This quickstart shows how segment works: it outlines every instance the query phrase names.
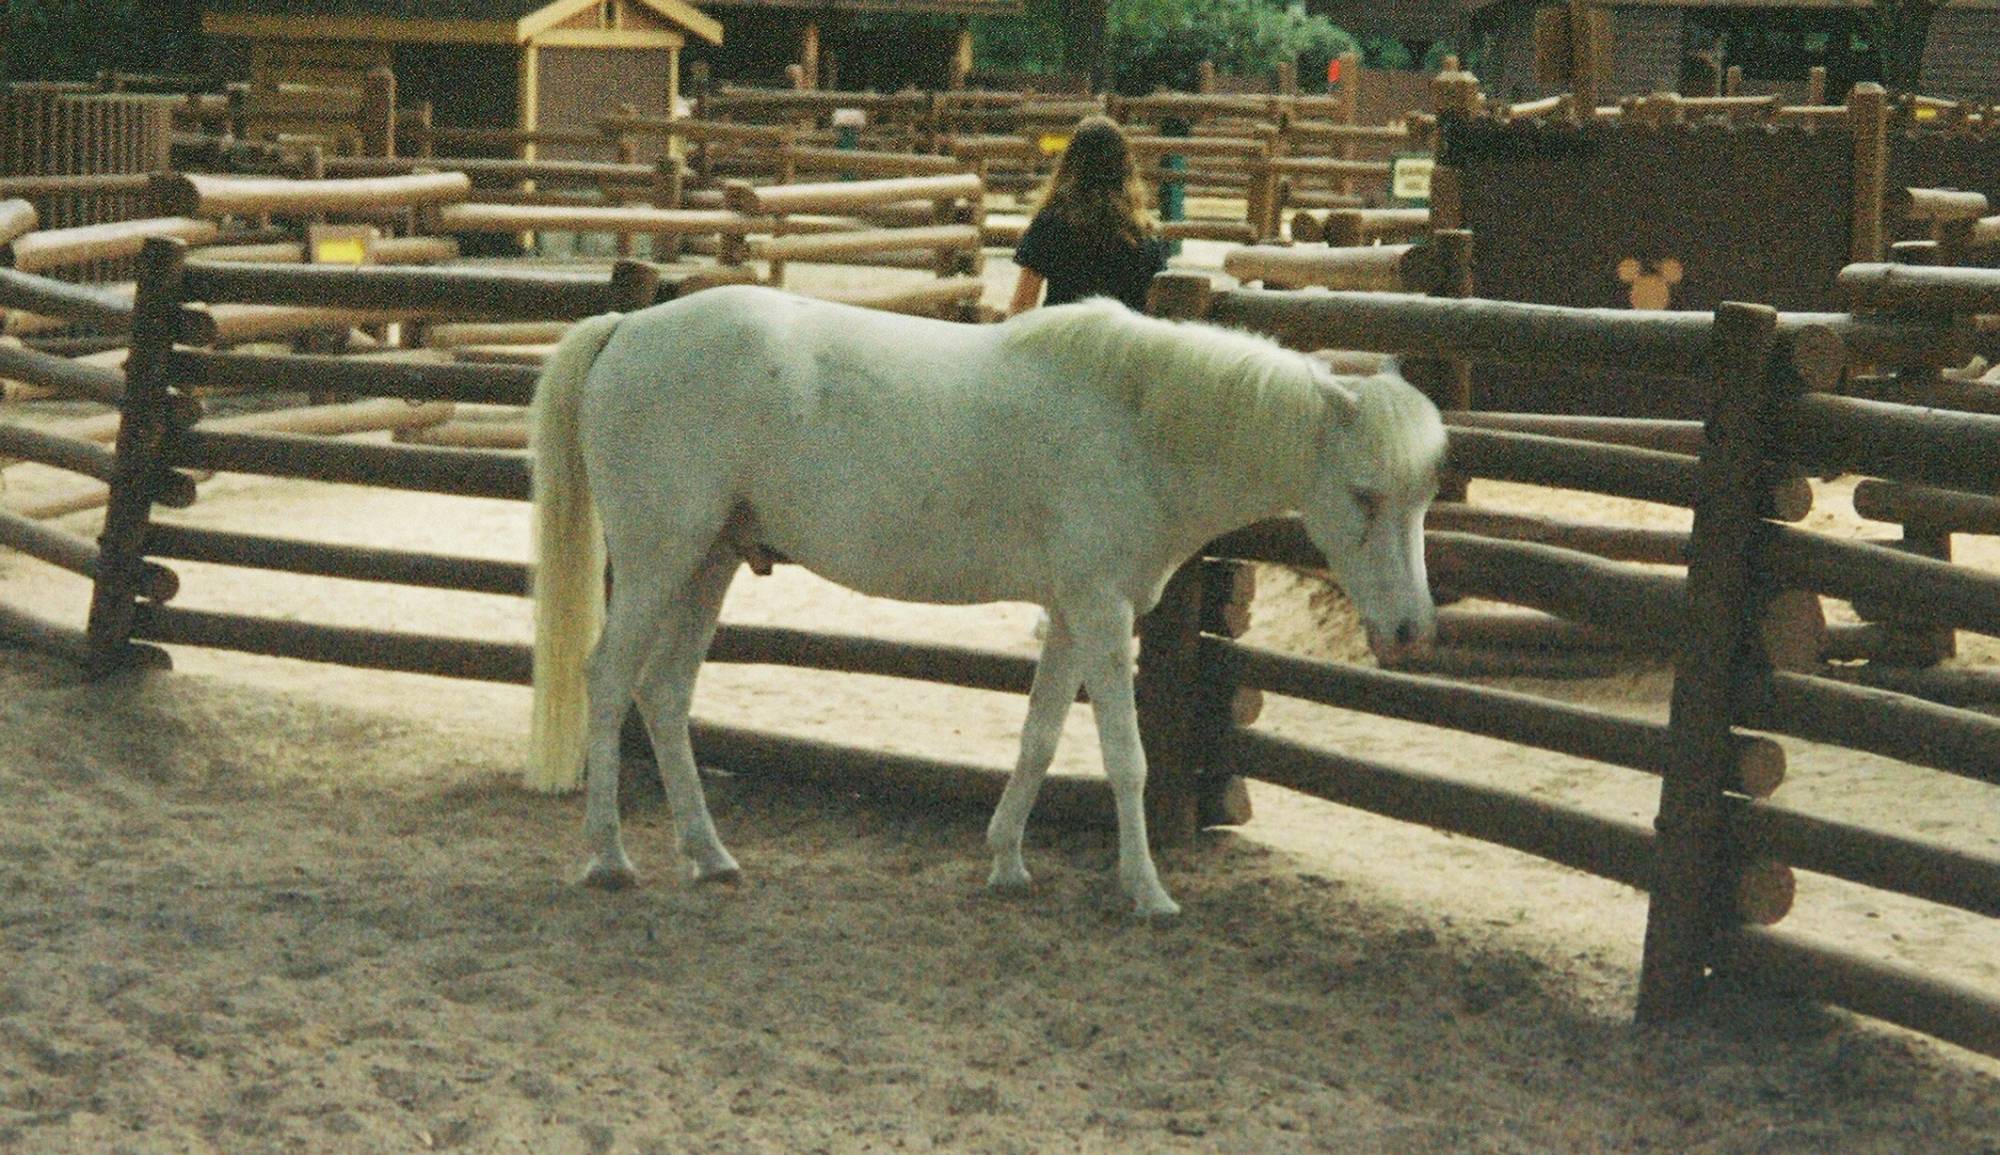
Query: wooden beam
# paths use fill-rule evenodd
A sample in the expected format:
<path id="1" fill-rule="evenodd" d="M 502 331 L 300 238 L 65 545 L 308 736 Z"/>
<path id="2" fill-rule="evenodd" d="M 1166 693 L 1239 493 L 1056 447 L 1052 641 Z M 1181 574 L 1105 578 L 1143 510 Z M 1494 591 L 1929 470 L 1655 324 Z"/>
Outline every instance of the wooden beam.
<path id="1" fill-rule="evenodd" d="M 325 41 L 330 40 L 406 43 L 514 45 L 519 41 L 515 24 L 502 21 L 415 19 L 387 20 L 375 17 L 348 17 L 327 15 L 289 16 L 247 13 L 209 13 L 202 15 L 202 31 L 208 36 L 239 37 L 254 41 L 267 40 Z"/>
<path id="2" fill-rule="evenodd" d="M 664 50 L 677 51 L 685 46 L 686 37 L 668 30 L 636 29 L 610 30 L 557 28 L 536 36 L 531 45 L 540 48 L 577 48 L 603 50 Z"/>
<path id="3" fill-rule="evenodd" d="M 1828 1002 L 1992 1056 L 2000 1057 L 2000 1000 L 1987 992 L 1918 972 L 1906 966 L 1875 961 L 1773 930 L 1742 928 L 1724 937 L 1725 957 L 1719 961 L 1730 975 L 1761 989 Z"/>
<path id="4" fill-rule="evenodd" d="M 1505 790 L 1461 782 L 1422 772 L 1335 754 L 1260 732 L 1237 730 L 1223 741 L 1224 767 L 1229 773 L 1294 789 L 1339 804 L 1488 841 L 1642 889 L 1652 886 L 1655 835 L 1641 824 L 1599 817 Z"/>

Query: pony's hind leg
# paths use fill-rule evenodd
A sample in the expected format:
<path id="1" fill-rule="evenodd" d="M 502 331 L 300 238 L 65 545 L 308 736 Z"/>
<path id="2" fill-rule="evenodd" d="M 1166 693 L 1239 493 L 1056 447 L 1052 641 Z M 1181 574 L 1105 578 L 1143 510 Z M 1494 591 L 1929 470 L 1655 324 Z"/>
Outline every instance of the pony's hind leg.
<path id="1" fill-rule="evenodd" d="M 1119 879 L 1141 917 L 1173 916 L 1180 910 L 1160 883 L 1148 842 L 1143 796 L 1147 767 L 1137 722 L 1132 673 L 1132 606 L 1124 601 L 1104 602 L 1069 615 L 1085 684 L 1091 697 L 1105 770 L 1114 794 L 1119 834 L 1118 869 Z"/>
<path id="2" fill-rule="evenodd" d="M 722 844 L 708 809 L 689 739 L 688 721 L 698 669 L 715 633 L 723 598 L 741 562 L 736 553 L 718 543 L 707 555 L 686 588 L 686 595 L 667 609 L 667 627 L 641 677 L 637 696 L 646 722 L 678 832 L 680 848 L 690 861 L 696 881 L 728 881 L 740 876 L 737 863 Z"/>
<path id="3" fill-rule="evenodd" d="M 616 537 L 609 542 L 613 577 L 602 634 L 587 664 L 588 723 L 586 753 L 586 799 L 585 838 L 593 854 L 582 881 L 607 889 L 622 888 L 636 882 L 636 872 L 623 846 L 617 793 L 621 759 L 620 734 L 623 715 L 632 703 L 642 668 L 659 643 L 668 607 L 680 600 L 682 583 L 669 577 L 687 570 L 659 565 L 657 558 L 620 551 Z"/>
<path id="4" fill-rule="evenodd" d="M 1063 724 L 1081 683 L 1072 636 L 1061 614 L 1050 614 L 1045 641 L 1036 669 L 1015 767 L 990 821 L 986 838 L 994 859 L 987 885 L 998 890 L 1024 890 L 1031 882 L 1021 854 L 1026 822 L 1055 752 Z"/>

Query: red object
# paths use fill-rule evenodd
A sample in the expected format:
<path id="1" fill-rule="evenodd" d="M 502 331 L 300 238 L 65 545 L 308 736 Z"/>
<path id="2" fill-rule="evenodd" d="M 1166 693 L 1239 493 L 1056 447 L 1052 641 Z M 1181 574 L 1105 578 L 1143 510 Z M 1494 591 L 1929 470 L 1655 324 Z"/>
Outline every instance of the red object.
<path id="1" fill-rule="evenodd" d="M 1342 60 L 1336 57 L 1329 60 L 1327 67 L 1326 80 L 1329 85 L 1338 83 L 1340 79 Z"/>

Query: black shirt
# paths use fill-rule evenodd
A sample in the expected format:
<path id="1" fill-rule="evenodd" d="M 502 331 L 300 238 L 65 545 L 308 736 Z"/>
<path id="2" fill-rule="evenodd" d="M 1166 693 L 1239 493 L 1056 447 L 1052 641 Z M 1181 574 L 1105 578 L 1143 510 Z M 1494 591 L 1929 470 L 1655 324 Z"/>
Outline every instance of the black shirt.
<path id="1" fill-rule="evenodd" d="M 1116 239 L 1087 237 L 1066 220 L 1044 211 L 1033 217 L 1015 251 L 1015 262 L 1045 278 L 1047 289 L 1044 305 L 1057 305 L 1102 295 L 1117 298 L 1136 311 L 1143 311 L 1152 276 L 1166 267 L 1165 245 L 1156 238 L 1147 238 L 1135 246 Z"/>

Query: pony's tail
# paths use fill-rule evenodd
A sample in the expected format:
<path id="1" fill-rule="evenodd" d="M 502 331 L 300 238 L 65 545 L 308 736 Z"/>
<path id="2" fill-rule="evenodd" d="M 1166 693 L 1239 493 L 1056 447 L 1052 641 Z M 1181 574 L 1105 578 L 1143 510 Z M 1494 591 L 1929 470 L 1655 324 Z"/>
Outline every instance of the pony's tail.
<path id="1" fill-rule="evenodd" d="M 587 738 L 584 663 L 599 634 L 604 612 L 604 548 L 578 441 L 581 388 L 590 368 L 622 317 L 614 312 L 580 321 L 565 334 L 537 383 L 531 419 L 533 453 L 534 625 L 532 725 L 526 784 L 531 789 L 553 793 L 575 788 L 581 776 Z"/>

